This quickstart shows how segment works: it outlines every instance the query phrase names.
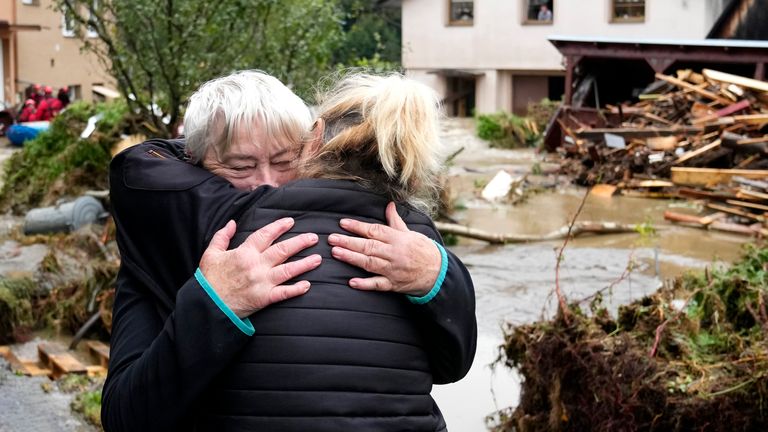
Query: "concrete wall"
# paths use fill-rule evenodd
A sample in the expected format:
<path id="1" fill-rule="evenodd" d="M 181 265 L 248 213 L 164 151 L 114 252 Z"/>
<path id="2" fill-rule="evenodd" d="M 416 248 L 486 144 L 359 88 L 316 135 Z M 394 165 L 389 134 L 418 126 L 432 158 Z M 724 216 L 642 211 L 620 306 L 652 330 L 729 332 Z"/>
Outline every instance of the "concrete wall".
<path id="1" fill-rule="evenodd" d="M 44 28 L 40 31 L 26 31 L 17 33 L 17 46 L 18 70 L 17 83 L 19 91 L 32 82 L 53 87 L 55 92 L 58 87 L 77 85 L 81 86 L 81 95 L 84 100 L 92 100 L 92 85 L 98 83 L 112 86 L 113 79 L 107 74 L 94 56 L 80 52 L 81 42 L 78 38 L 62 36 L 62 15 L 51 9 L 52 0 L 39 0 L 37 5 L 23 5 L 20 0 L 12 0 L 16 2 L 17 23 L 40 25 Z"/>
<path id="2" fill-rule="evenodd" d="M 482 74 L 477 81 L 477 112 L 488 112 L 512 108 L 513 100 L 521 100 L 527 96 L 513 96 L 513 90 L 522 92 L 522 88 L 512 82 L 512 75 L 561 75 L 563 70 L 563 61 L 558 52 L 547 40 L 549 35 L 590 36 L 625 38 L 643 38 L 700 39 L 704 38 L 724 6 L 726 0 L 646 0 L 645 22 L 611 22 L 611 0 L 554 0 L 554 18 L 552 24 L 525 23 L 527 0 L 475 0 L 473 26 L 448 26 L 448 0 L 402 0 L 403 65 L 411 76 L 424 76 L 429 71 L 444 69 L 470 70 Z M 547 95 L 539 78 L 536 93 Z"/>

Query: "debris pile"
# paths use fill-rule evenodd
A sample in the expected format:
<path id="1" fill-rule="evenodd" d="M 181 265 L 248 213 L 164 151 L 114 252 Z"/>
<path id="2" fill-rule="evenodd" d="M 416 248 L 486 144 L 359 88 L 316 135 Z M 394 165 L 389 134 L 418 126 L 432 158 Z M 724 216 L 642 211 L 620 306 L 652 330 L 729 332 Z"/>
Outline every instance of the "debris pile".
<path id="1" fill-rule="evenodd" d="M 519 407 L 501 411 L 487 420 L 494 431 L 719 431 L 768 431 L 768 315 L 766 311 L 768 251 L 751 245 L 742 259 L 730 268 L 689 274 L 668 283 L 654 294 L 621 308 L 615 319 L 604 309 L 599 297 L 593 298 L 587 315 L 577 304 L 571 304 L 567 314 L 561 309 L 555 319 L 517 327 L 506 327 L 502 359 L 507 366 L 517 368 L 524 377 Z"/>
<path id="2" fill-rule="evenodd" d="M 768 82 L 705 69 L 701 73 L 685 70 L 678 71 L 676 77 L 656 73 L 657 81 L 644 90 L 637 103 L 608 106 L 590 116 L 576 110 L 562 109 L 555 120 L 562 132 L 563 144 L 559 150 L 564 156 L 561 169 L 572 176 L 579 185 L 598 186 L 595 193 L 609 195 L 617 191 L 630 196 L 703 199 L 714 214 L 704 216 L 704 223 L 688 220 L 696 225 L 754 235 L 765 235 L 764 214 L 768 210 L 766 189 L 760 180 L 768 177 Z M 712 226 L 710 218 L 719 222 Z"/>

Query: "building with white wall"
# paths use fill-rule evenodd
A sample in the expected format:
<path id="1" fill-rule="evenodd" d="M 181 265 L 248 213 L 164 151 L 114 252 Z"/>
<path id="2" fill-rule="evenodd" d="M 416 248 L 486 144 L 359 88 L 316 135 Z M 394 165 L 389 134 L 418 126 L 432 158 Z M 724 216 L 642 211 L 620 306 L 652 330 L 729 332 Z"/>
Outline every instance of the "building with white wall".
<path id="1" fill-rule="evenodd" d="M 435 88 L 443 97 L 450 115 L 471 115 L 473 111 L 484 113 L 502 110 L 524 113 L 528 104 L 544 98 L 559 99 L 564 92 L 564 60 L 547 38 L 551 35 L 586 36 L 620 38 L 701 39 L 705 38 L 725 7 L 728 0 L 423 0 L 402 0 L 403 65 L 407 74 Z M 553 18 L 546 21 L 547 13 L 540 14 L 543 5 Z"/>

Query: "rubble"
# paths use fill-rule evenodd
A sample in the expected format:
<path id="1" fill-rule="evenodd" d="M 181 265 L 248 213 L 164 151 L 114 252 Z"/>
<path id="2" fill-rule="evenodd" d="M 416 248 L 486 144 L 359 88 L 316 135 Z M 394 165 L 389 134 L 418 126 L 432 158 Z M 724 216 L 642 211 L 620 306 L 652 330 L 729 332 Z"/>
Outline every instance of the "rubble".
<path id="1" fill-rule="evenodd" d="M 701 216 L 705 223 L 671 213 L 667 220 L 750 235 L 766 235 L 765 213 L 768 209 L 768 187 L 761 179 L 768 179 L 768 83 L 705 68 L 700 74 L 691 70 L 678 70 L 676 76 L 656 74 L 657 81 L 646 88 L 634 104 L 609 105 L 592 113 L 565 108 L 560 111 L 554 120 L 562 134 L 562 144 L 558 149 L 563 158 L 560 170 L 573 176 L 576 183 L 588 186 L 600 185 L 600 194 L 611 196 L 614 186 L 617 192 L 625 195 L 658 198 L 679 198 L 700 200 L 709 213 Z"/>

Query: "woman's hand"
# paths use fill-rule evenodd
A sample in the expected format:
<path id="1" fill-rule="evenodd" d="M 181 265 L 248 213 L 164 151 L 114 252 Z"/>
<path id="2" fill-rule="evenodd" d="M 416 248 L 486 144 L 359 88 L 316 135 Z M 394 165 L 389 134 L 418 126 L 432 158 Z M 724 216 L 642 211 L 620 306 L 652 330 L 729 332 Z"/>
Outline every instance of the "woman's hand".
<path id="1" fill-rule="evenodd" d="M 363 290 L 391 291 L 420 297 L 428 293 L 437 279 L 441 264 L 441 254 L 431 239 L 419 233 L 410 231 L 398 214 L 394 203 L 389 203 L 386 209 L 387 225 L 366 223 L 350 219 L 341 219 L 340 226 L 344 229 L 365 238 L 352 237 L 340 234 L 331 234 L 327 240 L 332 247 L 332 256 L 339 260 L 379 275 L 368 278 L 354 278 L 349 281 L 351 287 Z"/>
<path id="2" fill-rule="evenodd" d="M 239 246 L 232 250 L 227 250 L 231 239 L 235 235 L 236 225 L 234 221 L 229 221 L 224 228 L 216 232 L 201 259 L 200 270 L 221 299 L 238 317 L 243 318 L 271 304 L 304 294 L 310 289 L 309 281 L 300 281 L 290 285 L 281 285 L 286 281 L 298 276 L 319 266 L 321 262 L 321 255 L 312 255 L 297 261 L 283 263 L 288 259 L 300 251 L 317 243 L 318 239 L 316 234 L 306 233 L 272 245 L 273 242 L 292 227 L 294 223 L 293 218 L 285 218 L 274 222 L 253 233 Z"/>

